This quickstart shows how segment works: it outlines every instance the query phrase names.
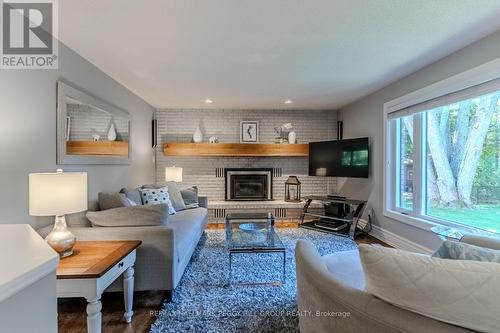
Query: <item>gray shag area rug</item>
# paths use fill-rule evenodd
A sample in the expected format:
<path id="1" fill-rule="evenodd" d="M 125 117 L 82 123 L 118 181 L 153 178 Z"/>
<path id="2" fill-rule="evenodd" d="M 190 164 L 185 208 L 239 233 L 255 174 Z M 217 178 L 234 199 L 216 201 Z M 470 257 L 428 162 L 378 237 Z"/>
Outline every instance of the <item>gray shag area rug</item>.
<path id="1" fill-rule="evenodd" d="M 279 286 L 264 282 L 280 281 L 282 275 L 283 257 L 281 253 L 252 254 L 233 254 L 233 277 L 229 286 L 228 282 L 229 272 L 229 255 L 225 245 L 225 230 L 207 230 L 200 242 L 175 292 L 173 302 L 164 304 L 156 321 L 152 326 L 150 332 L 154 333 L 167 332 L 211 332 L 298 332 L 298 327 L 294 249 L 297 239 L 304 239 L 313 243 L 322 255 L 356 248 L 355 243 L 350 239 L 316 231 L 299 228 L 297 229 L 277 229 L 278 234 L 286 248 L 286 284 Z"/>

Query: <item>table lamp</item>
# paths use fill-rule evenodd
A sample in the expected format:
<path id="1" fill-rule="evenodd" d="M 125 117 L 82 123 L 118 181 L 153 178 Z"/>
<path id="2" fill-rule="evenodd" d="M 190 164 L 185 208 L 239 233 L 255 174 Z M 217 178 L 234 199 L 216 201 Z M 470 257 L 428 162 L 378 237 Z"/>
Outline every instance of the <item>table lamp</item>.
<path id="1" fill-rule="evenodd" d="M 65 214 L 71 214 L 87 210 L 88 199 L 87 196 L 87 173 L 83 172 L 70 172 L 66 173 L 60 169 L 55 173 L 33 173 L 29 174 L 29 214 L 32 216 L 55 216 L 55 224 L 53 230 L 49 233 L 45 239 L 50 246 L 59 254 L 61 258 L 69 256 L 73 253 L 73 247 L 77 238 L 67 229 Z"/>
<path id="2" fill-rule="evenodd" d="M 183 180 L 183 170 L 182 168 L 173 166 L 174 167 L 166 167 L 165 170 L 165 181 L 182 182 Z"/>

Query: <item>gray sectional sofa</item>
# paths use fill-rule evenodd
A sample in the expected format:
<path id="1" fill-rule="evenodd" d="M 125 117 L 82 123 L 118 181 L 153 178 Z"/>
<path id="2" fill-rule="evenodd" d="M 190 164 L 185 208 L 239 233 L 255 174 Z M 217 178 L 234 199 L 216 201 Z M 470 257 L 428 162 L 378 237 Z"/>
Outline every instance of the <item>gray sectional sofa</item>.
<path id="1" fill-rule="evenodd" d="M 199 197 L 199 208 L 186 209 L 169 216 L 168 221 L 165 225 L 151 226 L 103 227 L 93 227 L 84 214 L 67 216 L 68 229 L 75 234 L 77 240 L 141 240 L 143 244 L 138 248 L 135 269 L 135 291 L 158 290 L 168 291 L 167 297 L 171 299 L 173 291 L 179 283 L 195 249 L 203 234 L 208 221 L 207 198 Z M 122 283 L 118 279 L 107 291 L 114 291 L 122 289 Z M 52 225 L 39 230 L 40 235 L 44 236 L 50 232 Z M 94 203 L 92 206 L 96 209 L 98 205 Z"/>

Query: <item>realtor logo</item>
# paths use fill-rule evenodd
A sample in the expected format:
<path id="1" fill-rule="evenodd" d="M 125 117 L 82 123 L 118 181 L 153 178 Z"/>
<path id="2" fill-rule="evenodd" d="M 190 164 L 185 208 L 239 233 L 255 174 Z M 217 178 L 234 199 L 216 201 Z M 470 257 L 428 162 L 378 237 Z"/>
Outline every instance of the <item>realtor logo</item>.
<path id="1" fill-rule="evenodd" d="M 58 64 L 57 15 L 57 5 L 56 0 L 1 0 L 1 16 L 2 20 L 1 29 L 1 55 L 0 68 L 7 69 L 57 69 Z"/>

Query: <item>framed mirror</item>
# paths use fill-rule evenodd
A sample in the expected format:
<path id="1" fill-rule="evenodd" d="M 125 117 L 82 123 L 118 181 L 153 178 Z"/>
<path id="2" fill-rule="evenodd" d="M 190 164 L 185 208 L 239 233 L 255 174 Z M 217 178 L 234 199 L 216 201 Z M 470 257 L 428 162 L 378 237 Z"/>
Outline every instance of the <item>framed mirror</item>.
<path id="1" fill-rule="evenodd" d="M 79 90 L 59 80 L 57 86 L 57 164 L 130 164 L 130 114 L 124 110 Z"/>

